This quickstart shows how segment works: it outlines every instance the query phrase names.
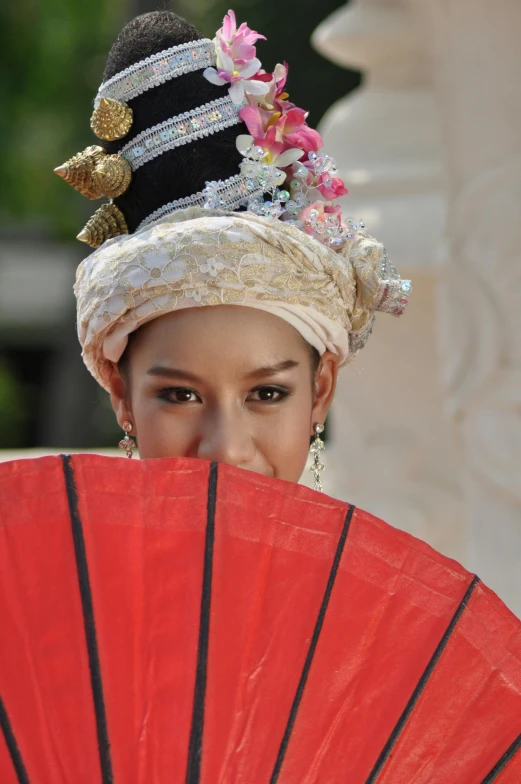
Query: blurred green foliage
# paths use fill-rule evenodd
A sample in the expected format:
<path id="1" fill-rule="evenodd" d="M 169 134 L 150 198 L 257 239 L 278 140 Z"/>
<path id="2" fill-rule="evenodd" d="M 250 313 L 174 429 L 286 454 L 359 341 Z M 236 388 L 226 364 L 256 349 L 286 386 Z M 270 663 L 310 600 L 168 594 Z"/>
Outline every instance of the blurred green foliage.
<path id="1" fill-rule="evenodd" d="M 2 448 L 17 447 L 20 441 L 20 433 L 26 421 L 28 413 L 28 403 L 23 385 L 18 380 L 5 360 L 0 359 L 0 422 L 1 444 Z"/>
<path id="2" fill-rule="evenodd" d="M 96 92 L 106 53 L 119 29 L 127 18 L 127 3 L 123 0 L 89 0 L 83 3 L 76 0 L 18 0 L 0 4 L 0 48 L 4 63 L 0 80 L 0 138 L 3 153 L 0 157 L 0 221 L 2 226 L 39 228 L 54 237 L 74 237 L 83 218 L 83 206 L 78 199 L 71 198 L 71 191 L 52 172 L 53 168 L 80 149 L 93 142 L 89 124 L 93 97 Z"/>

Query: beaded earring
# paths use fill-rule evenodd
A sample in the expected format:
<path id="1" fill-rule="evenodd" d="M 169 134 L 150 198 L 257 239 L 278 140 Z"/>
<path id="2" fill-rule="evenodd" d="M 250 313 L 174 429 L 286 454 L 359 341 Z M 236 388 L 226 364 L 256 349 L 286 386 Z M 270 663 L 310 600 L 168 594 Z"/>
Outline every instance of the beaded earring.
<path id="1" fill-rule="evenodd" d="M 323 491 L 323 487 L 321 481 L 320 474 L 324 469 L 325 467 L 320 458 L 320 453 L 325 449 L 325 445 L 319 435 L 324 431 L 324 425 L 319 423 L 314 425 L 314 432 L 315 436 L 310 446 L 310 451 L 313 455 L 313 462 L 310 469 L 314 475 L 314 490 Z"/>
<path id="2" fill-rule="evenodd" d="M 125 433 L 125 437 L 119 442 L 118 447 L 120 449 L 124 449 L 128 458 L 132 458 L 133 454 L 133 450 L 136 448 L 136 444 L 134 440 L 129 436 L 133 428 L 133 423 L 129 421 L 125 421 L 122 426 Z"/>

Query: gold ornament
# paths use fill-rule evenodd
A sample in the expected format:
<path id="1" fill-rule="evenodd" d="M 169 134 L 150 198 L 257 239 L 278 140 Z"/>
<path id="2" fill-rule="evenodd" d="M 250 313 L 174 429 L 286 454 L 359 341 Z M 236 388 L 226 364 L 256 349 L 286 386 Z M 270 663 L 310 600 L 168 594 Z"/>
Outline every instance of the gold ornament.
<path id="1" fill-rule="evenodd" d="M 132 125 L 133 119 L 133 112 L 127 104 L 111 98 L 101 98 L 100 103 L 93 112 L 90 123 L 92 129 L 97 136 L 102 139 L 108 141 L 113 141 L 121 138 L 127 135 Z"/>
<path id="2" fill-rule="evenodd" d="M 100 146 L 92 146 L 74 156 L 61 166 L 57 167 L 54 171 L 79 191 L 83 195 L 92 200 L 104 197 L 116 198 L 124 193 L 130 185 L 132 173 L 132 168 L 128 161 L 120 155 L 107 155 L 106 151 Z"/>
<path id="3" fill-rule="evenodd" d="M 130 184 L 132 175 L 132 168 L 129 162 L 123 157 L 119 155 L 107 155 L 98 162 L 94 170 L 92 177 L 93 185 L 97 190 L 100 195 L 110 198 L 116 198 L 124 193 L 128 188 Z"/>
<path id="4" fill-rule="evenodd" d="M 54 171 L 67 182 L 89 199 L 95 199 L 100 198 L 99 188 L 98 184 L 93 182 L 92 177 L 93 172 L 97 164 L 106 154 L 105 150 L 100 146 L 90 146 L 83 151 L 77 154 L 60 166 L 55 168 Z"/>
<path id="5" fill-rule="evenodd" d="M 116 205 L 112 203 L 108 203 L 101 206 L 90 219 L 82 231 L 77 235 L 77 239 L 87 244 L 93 248 L 97 248 L 105 241 L 114 237 L 129 233 L 123 214 Z"/>

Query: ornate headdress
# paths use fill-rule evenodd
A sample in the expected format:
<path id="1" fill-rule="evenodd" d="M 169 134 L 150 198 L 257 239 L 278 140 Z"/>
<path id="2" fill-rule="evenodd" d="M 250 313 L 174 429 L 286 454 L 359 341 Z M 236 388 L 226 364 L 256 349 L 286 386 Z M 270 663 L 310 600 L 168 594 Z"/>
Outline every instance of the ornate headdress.
<path id="1" fill-rule="evenodd" d="M 200 40 L 174 47 L 131 66 L 104 82 L 97 93 L 91 126 L 100 138 L 107 140 L 122 139 L 130 130 L 133 120 L 127 101 L 167 80 L 204 68 L 202 76 L 214 85 L 228 85 L 228 94 L 138 133 L 111 156 L 101 146 L 91 146 L 55 171 L 90 199 L 108 196 L 111 200 L 96 212 L 78 238 L 99 249 L 81 264 L 77 274 L 78 326 L 86 363 L 98 380 L 106 387 L 112 364 L 121 358 L 130 332 L 156 316 L 188 306 L 235 303 L 268 310 L 292 323 L 321 353 L 327 349 L 339 353 L 342 363 L 365 344 L 378 310 L 400 315 L 408 301 L 411 282 L 402 280 L 388 259 L 384 247 L 368 235 L 363 224 L 344 219 L 335 199 L 348 193 L 331 157 L 320 153 L 322 137 L 306 123 L 308 113 L 289 102 L 285 87 L 288 65 L 277 65 L 272 74 L 265 73 L 256 55 L 255 42 L 263 37 L 243 24 L 238 29 L 233 11 L 229 11 L 214 41 Z M 250 134 L 238 134 L 237 147 L 243 158 L 238 172 L 224 180 L 206 182 L 205 188 L 163 205 L 144 218 L 130 237 L 124 215 L 112 200 L 126 191 L 136 170 L 164 153 L 243 122 Z"/>

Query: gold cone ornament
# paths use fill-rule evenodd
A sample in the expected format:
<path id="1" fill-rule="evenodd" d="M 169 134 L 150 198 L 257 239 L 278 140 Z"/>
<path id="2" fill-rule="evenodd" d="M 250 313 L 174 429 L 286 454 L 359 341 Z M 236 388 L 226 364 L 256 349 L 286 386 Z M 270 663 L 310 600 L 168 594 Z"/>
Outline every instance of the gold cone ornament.
<path id="1" fill-rule="evenodd" d="M 128 134 L 133 122 L 133 113 L 126 103 L 110 98 L 101 98 L 100 102 L 94 111 L 91 118 L 90 125 L 97 137 L 107 141 L 113 141 L 121 138 Z"/>
<path id="2" fill-rule="evenodd" d="M 92 175 L 93 185 L 98 188 L 99 195 L 111 198 L 116 198 L 124 193 L 128 188 L 130 184 L 132 176 L 132 168 L 129 162 L 123 157 L 119 155 L 108 155 L 97 163 Z"/>
<path id="3" fill-rule="evenodd" d="M 83 151 L 75 155 L 59 167 L 55 167 L 54 171 L 83 195 L 90 199 L 97 199 L 102 195 L 98 193 L 99 184 L 92 182 L 92 174 L 99 160 L 107 154 L 101 146 L 89 146 Z"/>
<path id="4" fill-rule="evenodd" d="M 132 173 L 132 168 L 126 159 L 119 155 L 107 155 L 106 151 L 101 146 L 91 146 L 74 156 L 61 166 L 57 167 L 54 171 L 83 195 L 92 200 L 104 197 L 116 198 L 124 193 L 130 185 Z"/>
<path id="5" fill-rule="evenodd" d="M 108 203 L 101 206 L 90 219 L 82 231 L 77 235 L 77 239 L 87 244 L 93 248 L 98 248 L 101 244 L 107 240 L 124 234 L 128 234 L 128 228 L 123 214 L 116 205 L 112 203 Z"/>

